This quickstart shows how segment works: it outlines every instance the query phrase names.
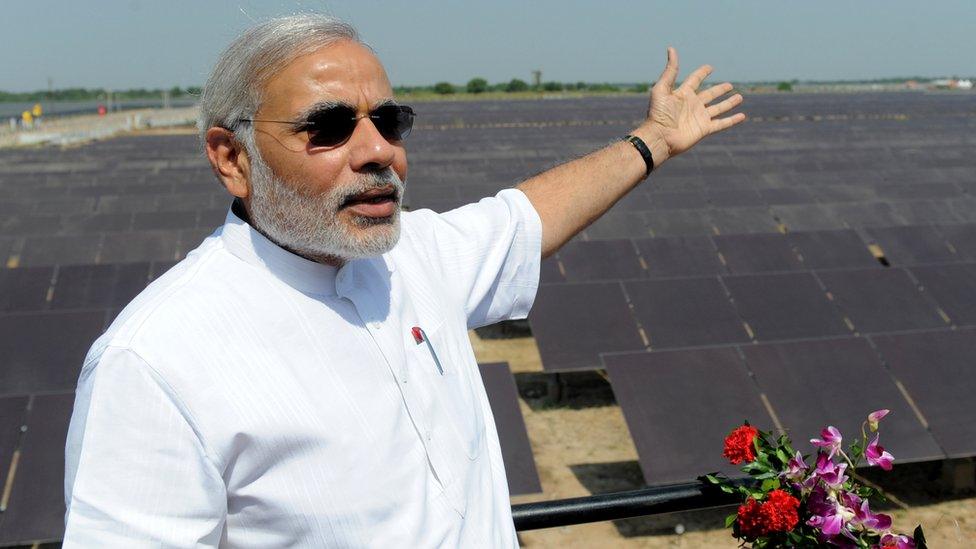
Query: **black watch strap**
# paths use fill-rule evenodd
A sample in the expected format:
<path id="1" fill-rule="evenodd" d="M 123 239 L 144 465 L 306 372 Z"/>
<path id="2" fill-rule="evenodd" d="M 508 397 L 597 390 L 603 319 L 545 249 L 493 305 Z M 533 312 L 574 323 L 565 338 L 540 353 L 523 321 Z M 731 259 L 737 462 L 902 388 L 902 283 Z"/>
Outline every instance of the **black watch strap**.
<path id="1" fill-rule="evenodd" d="M 653 170 L 654 166 L 654 163 L 651 152 L 643 140 L 633 135 L 628 135 L 623 138 L 623 140 L 630 142 L 637 150 L 641 155 L 646 165 L 646 170 L 645 177 L 649 176 Z"/>

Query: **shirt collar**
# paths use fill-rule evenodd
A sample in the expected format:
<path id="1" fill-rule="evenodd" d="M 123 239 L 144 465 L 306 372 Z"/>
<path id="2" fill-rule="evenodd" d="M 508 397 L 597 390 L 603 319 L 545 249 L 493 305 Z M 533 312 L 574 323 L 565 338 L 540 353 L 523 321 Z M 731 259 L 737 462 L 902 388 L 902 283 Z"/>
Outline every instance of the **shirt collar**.
<path id="1" fill-rule="evenodd" d="M 226 217 L 220 236 L 225 246 L 231 253 L 249 264 L 262 268 L 289 285 L 302 292 L 323 295 L 336 295 L 336 278 L 340 268 L 312 261 L 295 254 L 279 246 L 257 231 L 248 223 L 247 212 L 236 198 Z M 348 264 L 340 270 L 346 270 Z"/>

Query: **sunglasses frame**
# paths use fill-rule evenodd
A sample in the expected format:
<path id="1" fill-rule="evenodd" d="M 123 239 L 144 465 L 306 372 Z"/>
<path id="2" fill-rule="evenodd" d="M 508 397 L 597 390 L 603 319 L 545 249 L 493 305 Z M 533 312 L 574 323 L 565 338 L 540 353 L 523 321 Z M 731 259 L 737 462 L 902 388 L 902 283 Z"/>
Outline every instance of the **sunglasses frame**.
<path id="1" fill-rule="evenodd" d="M 311 113 L 297 120 L 290 121 L 246 118 L 240 118 L 236 122 L 259 122 L 288 124 L 293 126 L 295 133 L 304 132 L 309 132 L 309 143 L 313 146 L 319 148 L 333 148 L 341 146 L 349 140 L 354 132 L 356 125 L 360 119 L 369 118 L 382 136 L 389 141 L 401 141 L 410 135 L 416 114 L 411 106 L 388 103 L 379 106 L 366 114 L 357 114 L 355 108 L 346 104 L 338 104 L 315 110 Z M 346 111 L 352 114 L 348 119 L 340 119 L 351 122 L 347 132 L 339 141 L 333 144 L 315 144 L 315 133 L 323 130 L 317 128 L 316 119 L 324 117 L 334 111 Z M 375 122 L 383 118 L 376 113 L 382 109 L 394 109 L 396 112 L 397 126 L 400 122 L 399 118 L 403 115 L 409 116 L 409 124 L 405 131 L 396 136 L 390 136 Z"/>

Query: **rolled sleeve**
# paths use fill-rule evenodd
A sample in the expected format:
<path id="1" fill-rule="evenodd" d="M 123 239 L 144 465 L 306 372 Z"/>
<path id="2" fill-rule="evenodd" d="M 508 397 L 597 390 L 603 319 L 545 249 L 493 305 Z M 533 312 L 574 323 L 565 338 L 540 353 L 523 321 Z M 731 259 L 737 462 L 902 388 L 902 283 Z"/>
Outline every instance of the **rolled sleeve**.
<path id="1" fill-rule="evenodd" d="M 64 547 L 165 547 L 218 546 L 226 515 L 226 490 L 221 478 L 177 399 L 149 365 L 131 350 L 109 347 L 95 364 L 83 371 L 76 394 L 76 402 L 66 446 L 65 496 L 67 509 Z"/>
<path id="2" fill-rule="evenodd" d="M 536 295 L 540 276 L 542 227 L 540 217 L 525 194 L 517 189 L 504 189 L 496 195 L 445 213 L 435 216 L 433 235 L 437 242 L 437 256 L 444 274 L 445 282 L 464 306 L 467 317 L 468 328 L 475 328 L 504 320 L 526 318 Z"/>

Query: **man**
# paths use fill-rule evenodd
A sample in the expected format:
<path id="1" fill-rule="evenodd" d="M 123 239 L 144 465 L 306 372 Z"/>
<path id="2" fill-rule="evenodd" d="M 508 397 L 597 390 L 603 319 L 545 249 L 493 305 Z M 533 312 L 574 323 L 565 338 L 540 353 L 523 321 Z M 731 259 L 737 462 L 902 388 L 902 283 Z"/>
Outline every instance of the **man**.
<path id="1" fill-rule="evenodd" d="M 210 165 L 235 202 L 222 227 L 133 301 L 91 349 L 82 370 L 66 450 L 66 547 L 489 546 L 517 546 L 497 434 L 467 334 L 469 328 L 527 315 L 537 288 L 540 262 L 604 212 L 654 168 L 707 135 L 738 123 L 744 115 L 716 118 L 742 101 L 738 94 L 710 107 L 705 106 L 732 89 L 728 83 L 695 92 L 711 68 L 700 67 L 676 90 L 677 54 L 669 48 L 667 68 L 653 91 L 648 120 L 633 131 L 637 143 L 621 141 L 478 202 L 443 214 L 398 211 L 408 167 L 403 140 L 412 124 L 412 110 L 396 104 L 382 65 L 349 26 L 325 16 L 301 15 L 269 21 L 245 32 L 220 57 L 201 98 L 200 130 Z"/>

